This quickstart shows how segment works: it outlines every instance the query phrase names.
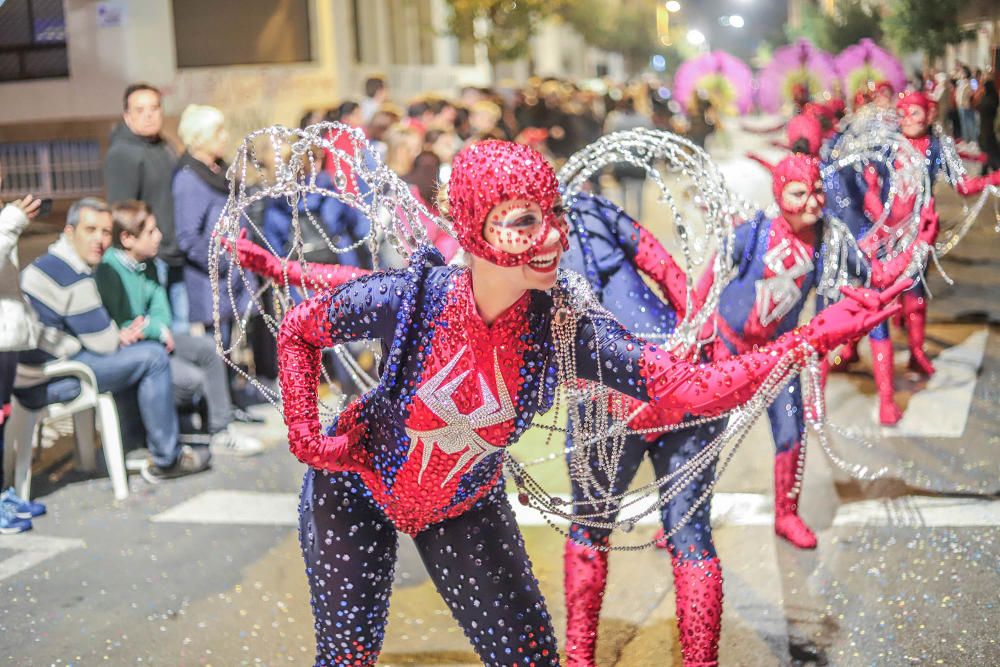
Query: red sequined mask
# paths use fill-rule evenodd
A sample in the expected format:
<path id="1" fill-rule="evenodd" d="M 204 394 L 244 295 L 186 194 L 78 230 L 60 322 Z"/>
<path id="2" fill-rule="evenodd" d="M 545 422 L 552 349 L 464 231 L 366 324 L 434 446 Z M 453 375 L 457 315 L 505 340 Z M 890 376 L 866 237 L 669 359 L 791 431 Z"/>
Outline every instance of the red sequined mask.
<path id="1" fill-rule="evenodd" d="M 922 125 L 925 130 L 929 125 L 931 115 L 935 105 L 933 101 L 925 94 L 919 91 L 909 92 L 901 96 L 896 105 L 898 112 L 904 116 L 909 116 L 911 112 L 911 107 L 917 106 L 921 108 L 925 115 Z"/>
<path id="2" fill-rule="evenodd" d="M 568 247 L 565 225 L 561 210 L 561 198 L 555 172 L 543 156 L 529 146 L 498 140 L 487 140 L 470 145 L 459 152 L 454 159 L 448 189 L 448 196 L 452 218 L 459 243 L 466 252 L 502 266 L 517 266 L 527 264 L 543 249 L 553 227 L 559 232 L 560 242 L 564 250 Z M 526 251 L 517 253 L 507 252 L 488 243 L 483 236 L 488 214 L 498 205 L 509 200 L 525 200 L 538 205 L 543 213 L 541 229 L 533 229 L 529 232 L 512 231 L 514 243 L 523 243 Z"/>
<path id="3" fill-rule="evenodd" d="M 794 154 L 785 158 L 771 169 L 773 178 L 772 185 L 772 191 L 776 201 L 784 214 L 798 214 L 801 210 L 786 210 L 782 204 L 782 194 L 786 185 L 791 182 L 801 182 L 808 188 L 812 189 L 820 178 L 820 162 L 816 157 L 802 154 Z M 817 194 L 822 195 L 821 191 Z"/>

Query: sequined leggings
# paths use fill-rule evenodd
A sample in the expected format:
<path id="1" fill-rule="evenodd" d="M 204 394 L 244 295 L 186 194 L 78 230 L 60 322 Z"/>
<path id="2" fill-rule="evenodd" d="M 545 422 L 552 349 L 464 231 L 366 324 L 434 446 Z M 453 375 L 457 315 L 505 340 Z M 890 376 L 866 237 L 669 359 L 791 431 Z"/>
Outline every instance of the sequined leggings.
<path id="1" fill-rule="evenodd" d="M 797 375 L 786 385 L 767 409 L 771 430 L 775 445 L 776 455 L 790 450 L 793 447 L 802 442 L 805 432 L 805 414 L 804 410 L 801 383 Z"/>
<path id="2" fill-rule="evenodd" d="M 557 646 L 548 612 L 502 484 L 498 486 L 462 515 L 429 527 L 413 538 L 429 575 L 485 665 L 558 665 Z M 398 542 L 395 528 L 377 507 L 357 475 L 349 473 L 326 473 L 311 469 L 306 473 L 300 503 L 300 539 L 310 584 L 317 645 L 316 665 L 375 665 L 383 643 Z"/>
<path id="3" fill-rule="evenodd" d="M 678 469 L 700 451 L 724 427 L 724 422 L 719 421 L 696 427 L 666 434 L 651 443 L 636 435 L 628 436 L 621 459 L 614 476 L 613 493 L 619 493 L 627 489 L 634 478 L 644 456 L 649 455 L 657 479 Z M 672 554 L 684 559 L 699 560 L 716 557 L 710 522 L 710 497 L 693 514 L 689 522 L 668 539 L 668 547 Z M 710 466 L 663 507 L 661 518 L 664 530 L 668 532 L 677 525 L 706 489 L 714 475 L 714 466 Z M 571 527 L 572 535 L 580 540 L 594 544 L 608 544 L 611 530 L 581 526 L 575 523 Z M 600 521 L 611 521 L 618 515 L 617 507 L 580 505 L 577 512 L 587 513 L 596 512 L 602 514 Z M 572 484 L 574 500 L 581 502 L 586 500 L 581 486 L 574 480 Z M 594 460 L 592 470 L 602 486 L 607 486 L 607 479 Z"/>

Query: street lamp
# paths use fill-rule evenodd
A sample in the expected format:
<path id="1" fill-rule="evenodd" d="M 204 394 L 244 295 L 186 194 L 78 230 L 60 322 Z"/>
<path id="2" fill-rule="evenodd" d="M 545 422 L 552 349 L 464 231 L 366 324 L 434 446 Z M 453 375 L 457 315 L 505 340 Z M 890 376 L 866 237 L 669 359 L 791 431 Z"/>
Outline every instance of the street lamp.
<path id="1" fill-rule="evenodd" d="M 674 13 L 678 12 L 681 8 L 681 4 L 676 0 L 669 0 L 665 5 L 668 12 Z"/>
<path id="2" fill-rule="evenodd" d="M 687 32 L 686 38 L 690 45 L 699 46 L 704 44 L 706 40 L 705 34 L 696 29 L 692 29 Z"/>

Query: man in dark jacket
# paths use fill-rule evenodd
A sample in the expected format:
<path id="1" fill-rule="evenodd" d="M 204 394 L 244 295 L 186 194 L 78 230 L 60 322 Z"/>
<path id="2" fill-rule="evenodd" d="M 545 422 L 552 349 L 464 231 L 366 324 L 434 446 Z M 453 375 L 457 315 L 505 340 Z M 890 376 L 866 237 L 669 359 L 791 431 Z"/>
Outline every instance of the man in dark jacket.
<path id="1" fill-rule="evenodd" d="M 105 180 L 109 201 L 113 203 L 130 200 L 139 200 L 147 204 L 154 215 L 163 236 L 157 260 L 157 270 L 160 281 L 167 288 L 173 314 L 173 328 L 185 333 L 188 325 L 188 299 L 183 277 L 184 256 L 177 244 L 175 231 L 172 179 L 177 157 L 162 136 L 163 117 L 160 90 L 148 84 L 136 83 L 127 87 L 124 96 L 123 122 L 113 131 L 105 166 Z"/>

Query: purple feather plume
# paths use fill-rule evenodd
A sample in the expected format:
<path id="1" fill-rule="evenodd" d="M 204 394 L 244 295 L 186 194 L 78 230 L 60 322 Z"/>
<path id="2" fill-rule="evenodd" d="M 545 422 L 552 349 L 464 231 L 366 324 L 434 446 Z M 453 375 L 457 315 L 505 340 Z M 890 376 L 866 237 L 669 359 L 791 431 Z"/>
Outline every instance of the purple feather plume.
<path id="1" fill-rule="evenodd" d="M 809 40 L 801 39 L 795 43 L 776 49 L 770 63 L 759 72 L 758 102 L 763 111 L 770 113 L 777 113 L 786 105 L 792 103 L 793 88 L 799 84 L 807 86 L 811 97 L 833 91 L 839 79 L 836 63 L 832 55 L 813 45 Z"/>
<path id="2" fill-rule="evenodd" d="M 674 97 L 687 108 L 701 91 L 707 93 L 711 99 L 715 99 L 717 93 L 724 93 L 741 113 L 748 113 L 752 104 L 752 72 L 749 66 L 737 57 L 722 51 L 713 51 L 686 61 L 679 67 L 674 78 Z M 726 91 L 718 90 L 722 86 Z"/>
<path id="3" fill-rule="evenodd" d="M 857 44 L 847 47 L 836 57 L 836 65 L 841 77 L 845 96 L 850 98 L 862 87 L 870 82 L 875 83 L 884 80 L 889 82 L 897 93 L 906 87 L 906 76 L 902 65 L 896 57 L 866 37 Z"/>

